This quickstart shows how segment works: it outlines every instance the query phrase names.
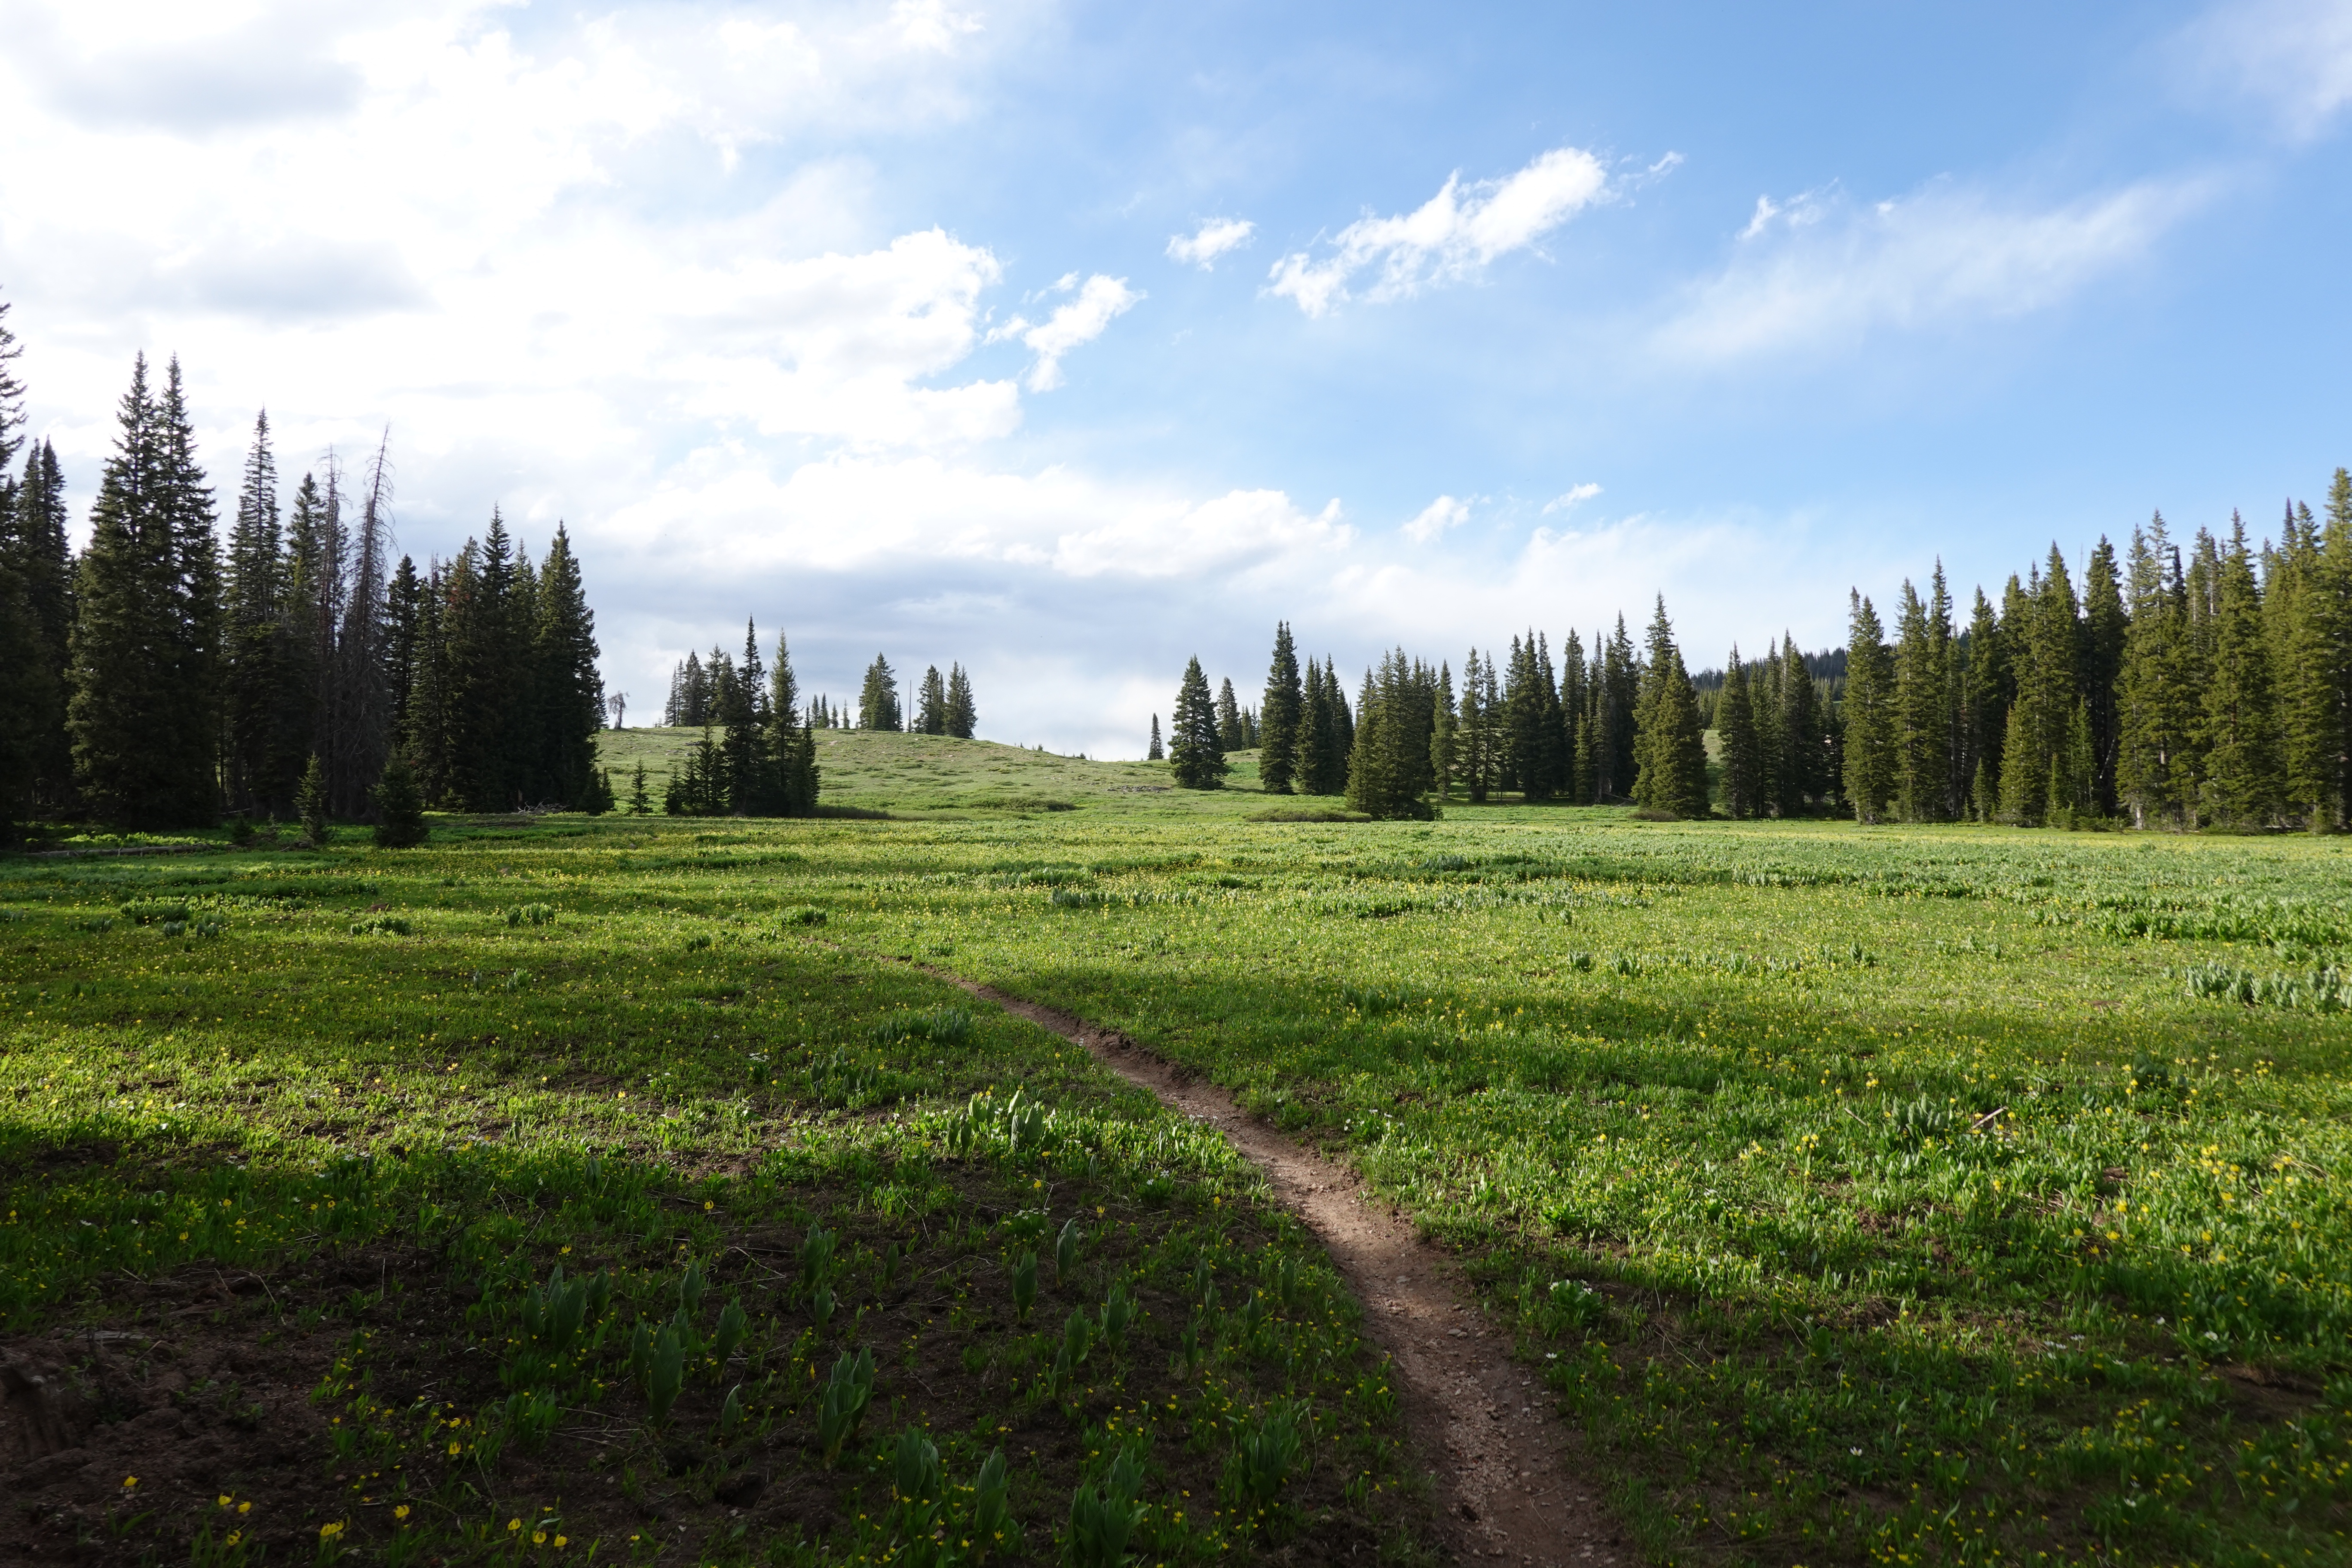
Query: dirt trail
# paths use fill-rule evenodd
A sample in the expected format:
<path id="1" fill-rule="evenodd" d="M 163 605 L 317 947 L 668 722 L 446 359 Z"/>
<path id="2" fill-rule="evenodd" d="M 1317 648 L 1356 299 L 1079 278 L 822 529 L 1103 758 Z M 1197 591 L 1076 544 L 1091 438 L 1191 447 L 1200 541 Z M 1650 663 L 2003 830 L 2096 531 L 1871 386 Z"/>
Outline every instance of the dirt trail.
<path id="1" fill-rule="evenodd" d="M 1440 1490 L 1463 1555 L 1567 1568 L 1635 1561 L 1578 1465 L 1570 1436 L 1530 1369 L 1512 1360 L 1508 1339 L 1489 1327 L 1450 1258 L 1418 1237 L 1411 1225 L 1367 1196 L 1354 1173 L 1243 1113 L 1225 1091 L 1203 1081 L 1191 1080 L 1118 1032 L 1097 1028 L 1074 1016 L 934 970 L 941 978 L 1081 1046 L 1115 1071 L 1195 1121 L 1212 1125 L 1266 1175 L 1279 1201 L 1307 1222 L 1367 1309 L 1368 1327 L 1401 1373 L 1406 1425 Z"/>

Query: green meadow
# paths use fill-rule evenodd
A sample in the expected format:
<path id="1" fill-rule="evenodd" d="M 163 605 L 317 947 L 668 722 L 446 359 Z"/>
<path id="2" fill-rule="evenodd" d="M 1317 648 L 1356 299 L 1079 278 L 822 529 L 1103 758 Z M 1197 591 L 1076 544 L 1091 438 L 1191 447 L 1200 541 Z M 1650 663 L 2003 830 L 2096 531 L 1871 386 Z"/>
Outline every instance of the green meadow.
<path id="1" fill-rule="evenodd" d="M 1334 1275 L 1229 1152 L 1049 1035 L 967 999 L 927 969 L 982 982 L 1120 1029 L 1346 1161 L 1464 1261 L 1552 1391 L 1643 1555 L 1685 1563 L 2343 1563 L 2352 1515 L 2351 863 L 2345 840 L 1634 821 L 1615 809 L 1453 805 L 1433 824 L 1299 820 L 1338 802 L 1270 802 L 1244 760 L 1227 792 L 1165 792 L 1165 770 L 930 738 L 819 731 L 825 820 L 442 819 L 422 850 L 211 846 L 205 853 L 1 862 L 0 1332 L 59 1359 L 101 1444 L 169 1418 L 222 1451 L 176 1477 L 77 1473 L 0 1522 L 0 1542 L 86 1542 L 101 1561 L 541 1561 L 540 1552 L 656 1562 L 1416 1560 L 1435 1538 L 1379 1358 Z M 243 1341 L 309 1379 L 286 1415 L 258 1420 Z M 639 730 L 604 739 L 618 793 L 689 738 Z M 291 1447 L 265 1464 L 252 1426 Z"/>

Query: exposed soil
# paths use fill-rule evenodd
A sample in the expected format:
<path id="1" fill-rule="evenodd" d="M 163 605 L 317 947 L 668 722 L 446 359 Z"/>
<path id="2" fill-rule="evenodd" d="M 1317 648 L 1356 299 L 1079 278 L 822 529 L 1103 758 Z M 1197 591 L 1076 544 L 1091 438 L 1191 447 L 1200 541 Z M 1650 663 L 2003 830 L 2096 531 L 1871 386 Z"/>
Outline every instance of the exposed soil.
<path id="1" fill-rule="evenodd" d="M 1367 1310 L 1368 1331 L 1393 1359 L 1405 1385 L 1404 1413 L 1409 1431 L 1438 1485 L 1461 1553 L 1536 1564 L 1608 1564 L 1633 1558 L 1586 1477 L 1579 1474 L 1578 1438 L 1556 1416 L 1532 1370 L 1513 1358 L 1508 1338 L 1489 1328 L 1454 1260 L 1419 1237 L 1412 1224 L 1370 1198 L 1354 1173 L 1244 1113 L 1226 1091 L 1181 1072 L 1118 1032 L 1100 1029 L 1076 1016 L 934 970 L 969 993 L 1027 1018 L 1084 1047 L 1110 1068 L 1196 1121 L 1213 1126 L 1265 1174 L 1278 1200 L 1312 1227 Z"/>

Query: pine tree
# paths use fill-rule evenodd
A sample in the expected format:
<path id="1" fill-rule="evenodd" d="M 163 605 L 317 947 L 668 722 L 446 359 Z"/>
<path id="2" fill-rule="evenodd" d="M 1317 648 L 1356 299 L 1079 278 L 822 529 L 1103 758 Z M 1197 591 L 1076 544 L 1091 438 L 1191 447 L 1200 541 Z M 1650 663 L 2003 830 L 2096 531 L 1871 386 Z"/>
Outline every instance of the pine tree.
<path id="1" fill-rule="evenodd" d="M 276 729 L 282 709 L 280 691 L 286 676 L 280 666 L 280 577 L 284 543 L 266 410 L 258 415 L 238 490 L 226 561 L 227 665 L 224 700 L 224 785 L 231 807 L 247 813 L 266 807 L 278 799 L 272 765 L 282 749 Z"/>
<path id="2" fill-rule="evenodd" d="M 531 668 L 538 692 L 536 790 L 541 798 L 580 809 L 604 786 L 596 771 L 597 734 L 604 729 L 604 691 L 597 663 L 601 651 L 595 637 L 593 613 L 587 601 L 582 570 L 560 521 L 537 578 Z M 747 639 L 747 655 L 756 662 L 756 645 Z"/>
<path id="3" fill-rule="evenodd" d="M 2188 687 L 2188 605 L 2179 552 L 2171 544 L 2160 512 L 2146 531 L 2135 530 L 2130 548 L 2128 626 L 2117 682 L 2117 731 L 2116 787 L 2119 802 L 2139 827 L 2184 822 L 2193 805 L 2195 788 L 2190 736 L 2196 723 L 2195 694 Z"/>
<path id="4" fill-rule="evenodd" d="M 628 803 L 630 815 L 641 816 L 650 814 L 650 804 L 646 768 L 641 760 L 635 764 Z"/>
<path id="5" fill-rule="evenodd" d="M 1835 774 L 1829 763 L 1829 738 L 1820 691 L 1791 635 L 1783 634 L 1780 678 L 1780 707 L 1778 729 L 1781 749 L 1780 816 L 1800 815 L 1811 805 L 1827 801 Z"/>
<path id="6" fill-rule="evenodd" d="M 1571 628 L 1560 652 L 1559 692 L 1554 706 L 1559 727 L 1554 748 L 1558 764 L 1557 790 L 1574 805 L 1589 804 L 1591 795 L 1589 766 L 1580 766 L 1580 754 L 1589 765 L 1589 748 L 1582 741 L 1588 717 L 1588 689 L 1590 676 L 1580 636 Z"/>
<path id="7" fill-rule="evenodd" d="M 2103 535 L 2085 565 L 2081 639 L 2080 687 L 2084 702 L 2093 762 L 2084 801 L 2085 810 L 2103 819 L 2117 813 L 2116 779 L 2120 734 L 2117 686 L 2129 623 L 2122 595 L 2117 556 L 2111 542 Z"/>
<path id="8" fill-rule="evenodd" d="M 116 451 L 104 468 L 76 593 L 71 700 L 67 712 L 77 777 L 88 806 L 102 819 L 128 826 L 190 826 L 216 821 L 218 576 L 214 554 L 209 492 L 197 468 L 177 364 L 173 363 L 162 399 L 150 394 L 143 355 L 121 406 Z"/>
<path id="9" fill-rule="evenodd" d="M 1766 810 L 1762 754 L 1751 698 L 1749 679 L 1735 644 L 1729 655 L 1717 710 L 1717 727 L 1722 750 L 1723 795 L 1727 815 L 1736 818 L 1759 816 Z"/>
<path id="10" fill-rule="evenodd" d="M 410 710 L 417 687 L 420 627 L 425 584 L 420 580 L 413 558 L 404 554 L 392 574 L 386 598 L 385 682 L 389 700 L 388 735 L 393 751 L 404 751 L 410 729 Z"/>
<path id="11" fill-rule="evenodd" d="M 1159 717 L 1156 712 L 1151 715 L 1149 742 L 1146 761 L 1152 762 L 1163 761 L 1165 756 L 1160 727 Z"/>
<path id="12" fill-rule="evenodd" d="M 1276 794 L 1292 793 L 1298 782 L 1304 693 L 1292 634 L 1286 622 L 1278 622 L 1261 706 L 1260 774 L 1264 790 Z"/>
<path id="13" fill-rule="evenodd" d="M 416 773 L 420 792 L 429 805 L 448 799 L 450 792 L 447 689 L 448 664 L 445 611 L 448 584 L 444 569 L 436 562 L 420 585 L 416 619 L 416 645 L 401 743 Z"/>
<path id="14" fill-rule="evenodd" d="M 1339 748 L 1339 728 L 1324 667 L 1310 659 L 1306 671 L 1299 732 L 1299 766 L 1295 783 L 1298 793 L 1307 795 L 1337 795 L 1344 786 L 1345 759 Z"/>
<path id="15" fill-rule="evenodd" d="M 1950 721 L 1949 707 L 1950 645 L 1949 605 L 1939 561 L 1932 584 L 1930 600 L 1923 603 L 1908 580 L 1904 584 L 1900 605 L 1890 717 L 1893 731 L 1895 801 L 1902 818 L 1910 822 L 1947 821 L 1952 814 L 1949 758 Z"/>
<path id="16" fill-rule="evenodd" d="M 395 751 L 388 760 L 379 782 L 372 793 L 373 812 L 376 821 L 373 836 L 379 847 L 407 847 L 425 843 L 428 831 L 424 816 L 423 802 L 413 772 L 405 759 Z"/>
<path id="17" fill-rule="evenodd" d="M 878 654 L 866 674 L 860 696 L 858 727 L 865 730 L 897 731 L 904 729 L 896 678 L 885 656 Z"/>
<path id="18" fill-rule="evenodd" d="M 1969 657 L 1962 700 L 1970 758 L 1969 791 L 1970 815 L 1979 822 L 1989 823 L 1999 818 L 2001 762 L 2010 706 L 2010 679 L 2007 637 L 1991 603 L 1979 587 L 1976 595 L 1969 637 Z"/>
<path id="19" fill-rule="evenodd" d="M 1177 784 L 1182 788 L 1202 790 L 1221 788 L 1227 768 L 1223 752 L 1214 703 L 1197 657 L 1189 660 L 1179 692 L 1171 727 L 1169 760 Z"/>
<path id="20" fill-rule="evenodd" d="M 780 815 L 781 777 L 771 753 L 766 708 L 770 695 L 766 672 L 761 662 L 754 622 L 748 617 L 743 657 L 718 720 L 723 731 L 719 761 L 723 775 L 720 789 L 726 813 L 742 816 Z"/>
<path id="21" fill-rule="evenodd" d="M 465 810 L 485 813 L 509 809 L 519 803 L 523 782 L 515 764 L 516 711 L 530 691 L 519 674 L 522 666 L 516 614 L 512 547 L 496 508 L 483 541 L 467 540 L 449 570 L 446 612 L 446 724 L 448 740 L 448 792 Z"/>
<path id="22" fill-rule="evenodd" d="M 336 629 L 331 668 L 334 691 L 326 759 L 331 801 L 338 814 L 356 817 L 367 813 L 370 789 L 379 777 L 391 743 L 390 706 L 385 678 L 386 611 L 392 521 L 387 433 L 370 460 L 356 522 L 348 534 L 348 573 L 343 587 L 341 622 Z M 537 724 L 535 711 L 521 715 L 526 727 Z M 529 688 L 529 669 L 513 670 Z"/>
<path id="23" fill-rule="evenodd" d="M 1626 799 L 1630 795 L 1637 772 L 1634 721 L 1643 673 L 1622 616 L 1618 616 L 1613 633 L 1603 647 L 1596 637 L 1596 655 L 1601 662 L 1598 679 L 1593 683 L 1594 720 L 1594 802 Z"/>
<path id="24" fill-rule="evenodd" d="M 767 757 L 777 776 L 772 809 L 788 816 L 802 817 L 817 815 L 821 780 L 812 725 L 801 722 L 798 716 L 799 688 L 784 636 L 779 632 L 770 673 L 765 719 L 769 732 Z"/>
<path id="25" fill-rule="evenodd" d="M 314 752 L 299 781 L 295 797 L 297 812 L 309 843 L 315 847 L 325 845 L 331 837 L 329 800 L 324 769 L 320 758 Z"/>
<path id="26" fill-rule="evenodd" d="M 935 665 L 928 666 L 919 688 L 915 721 L 911 727 L 913 731 L 929 735 L 943 735 L 947 733 L 947 698 L 945 682 Z"/>
<path id="27" fill-rule="evenodd" d="M 1230 679 L 1226 678 L 1221 681 L 1215 702 L 1215 708 L 1222 750 L 1230 752 L 1245 749 L 1245 740 L 1239 706 Z"/>
<path id="28" fill-rule="evenodd" d="M 951 665 L 946 689 L 946 733 L 950 737 L 966 740 L 974 739 L 976 731 L 976 705 L 970 679 L 959 662 Z"/>
<path id="29" fill-rule="evenodd" d="M 65 722 L 74 616 L 74 564 L 68 541 L 63 477 L 53 447 L 46 441 L 27 453 L 22 483 L 16 488 L 10 514 L 0 518 L 6 530 L 0 537 L 0 555 L 16 574 L 26 600 L 40 674 L 27 673 L 19 700 L 29 703 L 24 720 L 30 728 L 31 797 L 39 807 L 53 811 L 66 809 L 74 800 L 72 756 Z"/>
<path id="30" fill-rule="evenodd" d="M 1673 638 L 1662 595 L 1658 596 L 1649 633 L 1643 684 L 1635 712 L 1636 763 L 1633 795 L 1637 805 L 1678 818 L 1705 818 L 1709 813 L 1706 755 L 1696 694 Z"/>
<path id="31" fill-rule="evenodd" d="M 1873 825 L 1884 821 L 1896 783 L 1895 682 L 1892 658 L 1872 603 L 1855 591 L 1851 595 L 1850 630 L 1845 694 L 1841 708 L 1843 722 L 1844 792 L 1858 822 Z"/>
<path id="32" fill-rule="evenodd" d="M 1455 730 L 1455 764 L 1472 803 L 1485 803 L 1495 776 L 1491 719 L 1486 691 L 1486 661 L 1475 647 L 1466 655 Z"/>
<path id="33" fill-rule="evenodd" d="M 2210 674 L 2204 689 L 2205 795 L 2214 821 L 2243 825 L 2267 825 L 2278 808 L 2281 791 L 2275 741 L 2271 658 L 2261 619 L 2261 597 L 2242 520 L 2233 513 L 2231 542 L 2220 560 Z"/>
<path id="34" fill-rule="evenodd" d="M 1458 735 L 1454 690 L 1449 664 L 1441 661 L 1433 694 L 1429 755 L 1434 797 L 1441 804 L 1450 796 L 1457 764 Z"/>

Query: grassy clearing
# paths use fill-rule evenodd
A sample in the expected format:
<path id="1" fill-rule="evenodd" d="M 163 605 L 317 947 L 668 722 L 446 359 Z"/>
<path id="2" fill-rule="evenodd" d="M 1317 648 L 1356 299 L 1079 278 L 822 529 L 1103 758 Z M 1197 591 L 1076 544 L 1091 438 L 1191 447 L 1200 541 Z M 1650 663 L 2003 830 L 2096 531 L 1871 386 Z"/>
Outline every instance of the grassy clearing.
<path id="1" fill-rule="evenodd" d="M 1325 1443 L 1283 1530 L 1401 1542 L 1379 1385 L 1327 1280 L 1307 1363 L 1238 1352 L 1226 1287 L 1209 1372 L 1232 1380 L 1233 1420 L 1185 1373 L 1192 1267 L 1308 1255 L 1221 1157 L 1036 1030 L 990 1016 L 948 1050 L 895 1025 L 963 1005 L 898 959 L 918 959 L 1118 1026 L 1340 1154 L 1475 1264 L 1500 1314 L 1591 1439 L 1625 1520 L 1658 1562 L 2344 1562 L 2352 1469 L 2352 1137 L 2340 970 L 2352 966 L 2352 864 L 2341 841 L 1631 823 L 1613 811 L 1466 807 L 1430 825 L 1248 821 L 1266 797 L 1103 792 L 1059 813 L 906 805 L 932 819 L 767 824 L 551 820 L 395 857 L 358 850 L 11 865 L 0 890 L 11 1037 L 0 1069 L 13 1219 L 0 1237 L 8 1321 L 41 1331 L 205 1258 L 259 1268 L 368 1244 L 415 1249 L 483 1346 L 457 1415 L 520 1430 L 490 1358 L 568 1245 L 615 1281 L 604 1359 L 564 1364 L 577 1392 L 613 1446 L 698 1542 L 719 1540 L 728 1387 L 759 1394 L 767 1492 L 740 1551 L 873 1527 L 881 1468 L 833 1483 L 823 1520 L 784 1520 L 788 1475 L 824 1475 L 816 1432 L 839 1330 L 816 1330 L 794 1260 L 811 1222 L 843 1237 L 836 1313 L 912 1330 L 880 1276 L 892 1241 L 931 1250 L 917 1373 L 960 1425 L 942 1473 L 970 1486 L 991 1437 L 953 1397 L 1017 1405 L 1037 1430 L 1083 1433 L 1176 1398 L 1183 1428 L 1154 1427 L 1144 1497 L 1171 1509 L 1292 1397 L 1310 1399 Z M 688 1258 L 712 1279 L 696 1335 L 739 1293 L 766 1359 L 688 1377 L 676 1406 L 698 1447 L 677 1466 L 619 1333 L 673 1315 Z M 1148 1311 L 1120 1392 L 1076 1418 L 1036 1391 L 1076 1307 L 1099 1317 L 1117 1276 Z M 513 1441 L 490 1468 L 396 1460 L 450 1511 L 439 1545 L 520 1515 L 532 1458 Z M 827 796 L 857 805 L 957 799 L 953 775 L 901 784 L 893 768 L 937 741 L 843 735 Z M 1093 1441 L 1041 1452 L 1013 1493 L 1030 1553 L 1059 1552 L 1074 1491 L 1110 1461 Z M 1050 1243 L 1099 1205 L 1103 1251 L 1067 1300 L 1052 1296 Z M 1014 1152 L 1003 1097 L 1014 1082 L 1055 1111 L 1066 1141 Z M 1043 1275 L 1033 1327 L 1012 1321 L 1012 1267 L 1035 1247 Z M 971 1158 L 970 1096 L 994 1087 L 986 1157 Z M 590 1149 L 632 1184 L 608 1202 L 583 1184 Z M 184 901 L 181 935 L 121 910 Z M 905 1408 L 869 1417 L 880 1468 Z M 380 1515 L 352 1514 L 353 1534 L 383 1550 Z M 994 1316 L 950 1319 L 959 1289 Z"/>
<path id="2" fill-rule="evenodd" d="M 825 853 L 829 824 L 756 845 L 716 846 L 688 824 L 444 826 L 435 847 L 13 863 L 0 868 L 0 1351 L 57 1392 L 47 1415 L 70 1431 L 0 1468 L 0 1554 L 140 1562 L 510 1562 L 557 1552 L 646 1563 L 1116 1561 L 1115 1541 L 1173 1563 L 1288 1552 L 1301 1538 L 1410 1559 L 1425 1521 L 1400 1458 L 1393 1397 L 1334 1276 L 1228 1152 L 1047 1034 L 834 936 L 823 910 L 775 897 L 778 879 Z"/>

